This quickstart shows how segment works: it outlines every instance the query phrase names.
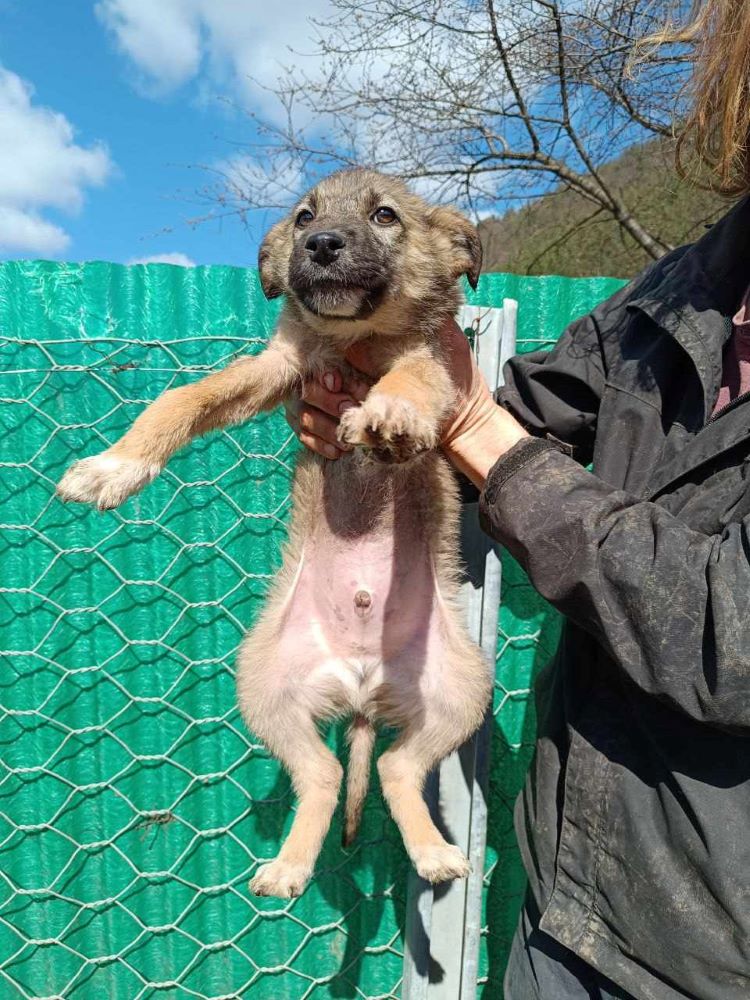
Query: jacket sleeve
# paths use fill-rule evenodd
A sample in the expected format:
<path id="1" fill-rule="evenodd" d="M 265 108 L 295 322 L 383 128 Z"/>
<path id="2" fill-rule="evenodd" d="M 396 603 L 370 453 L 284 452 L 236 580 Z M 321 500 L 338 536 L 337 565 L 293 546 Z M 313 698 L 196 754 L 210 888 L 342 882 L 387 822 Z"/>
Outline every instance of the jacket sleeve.
<path id="1" fill-rule="evenodd" d="M 513 447 L 491 470 L 479 504 L 483 528 L 506 547 L 523 566 L 537 590 L 570 619 L 594 635 L 618 668 L 643 690 L 666 701 L 695 719 L 750 736 L 750 518 L 727 527 L 722 534 L 709 536 L 693 530 L 658 505 L 615 490 L 556 449 L 536 439 L 526 440 Z"/>

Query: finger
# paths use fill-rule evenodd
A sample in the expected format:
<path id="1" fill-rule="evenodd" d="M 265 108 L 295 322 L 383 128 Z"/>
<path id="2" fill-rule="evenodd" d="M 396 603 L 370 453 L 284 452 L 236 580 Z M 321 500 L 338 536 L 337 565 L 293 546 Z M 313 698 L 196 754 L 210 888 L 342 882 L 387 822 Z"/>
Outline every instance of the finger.
<path id="1" fill-rule="evenodd" d="M 343 392 L 348 394 L 351 398 L 357 402 L 361 402 L 365 399 L 371 388 L 370 383 L 364 379 L 359 378 L 355 375 L 349 375 L 344 381 L 342 388 Z"/>
<path id="2" fill-rule="evenodd" d="M 342 404 L 352 404 L 352 398 L 346 392 L 331 392 L 322 384 L 316 381 L 309 381 L 303 386 L 302 397 L 304 402 L 332 416 L 338 417 L 342 411 Z"/>
<path id="3" fill-rule="evenodd" d="M 329 392 L 334 393 L 340 392 L 342 388 L 342 380 L 341 371 L 334 369 L 324 373 L 319 380 Z"/>
<path id="4" fill-rule="evenodd" d="M 342 453 L 341 449 L 307 432 L 301 432 L 299 436 L 300 442 L 306 447 L 316 453 L 328 459 L 335 460 L 339 458 Z"/>
<path id="5" fill-rule="evenodd" d="M 341 451 L 342 447 L 337 438 L 338 420 L 319 409 L 302 403 L 298 412 L 298 420 L 300 432 L 304 432 L 335 446 Z M 349 401 L 349 405 L 356 405 Z"/>
<path id="6" fill-rule="evenodd" d="M 478 388 L 483 380 L 476 363 L 476 358 L 466 335 L 453 318 L 449 318 L 443 325 L 440 331 L 440 336 L 445 353 L 449 372 L 456 387 L 461 395 L 468 396 Z"/>
<path id="7" fill-rule="evenodd" d="M 343 405 L 350 398 L 358 402 L 363 401 L 369 391 L 370 385 L 365 379 L 359 378 L 355 373 L 346 377 L 337 369 L 324 374 L 319 380 L 330 393 L 345 397 L 339 401 L 339 415 L 347 407 Z"/>
<path id="8" fill-rule="evenodd" d="M 360 402 L 364 399 L 369 391 L 370 385 L 367 380 L 358 377 L 356 373 L 345 376 L 338 370 L 331 370 L 322 375 L 318 380 L 329 393 L 347 395 Z"/>

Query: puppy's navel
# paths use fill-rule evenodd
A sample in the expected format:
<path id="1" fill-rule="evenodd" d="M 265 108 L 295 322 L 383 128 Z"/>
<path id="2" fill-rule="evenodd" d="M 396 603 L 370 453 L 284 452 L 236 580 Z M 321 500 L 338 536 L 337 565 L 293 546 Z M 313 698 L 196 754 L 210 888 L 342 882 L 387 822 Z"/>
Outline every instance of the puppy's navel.
<path id="1" fill-rule="evenodd" d="M 372 597 L 369 591 L 361 589 L 355 593 L 354 600 L 355 613 L 362 618 L 368 617 L 372 608 Z"/>

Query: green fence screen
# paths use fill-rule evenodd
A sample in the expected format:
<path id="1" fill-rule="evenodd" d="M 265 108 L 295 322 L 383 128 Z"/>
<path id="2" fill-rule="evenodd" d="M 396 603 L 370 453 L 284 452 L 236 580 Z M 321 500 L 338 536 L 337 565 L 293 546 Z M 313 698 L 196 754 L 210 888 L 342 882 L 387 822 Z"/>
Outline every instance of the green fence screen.
<path id="1" fill-rule="evenodd" d="M 10 262 L 0 265 L 0 461 L 0 997 L 124 1000 L 188 997 L 281 1000 L 400 997 L 407 861 L 376 787 L 370 796 L 357 849 L 343 852 L 336 824 L 326 844 L 314 883 L 300 899 L 286 902 L 250 897 L 246 885 L 258 862 L 274 856 L 289 822 L 293 799 L 286 776 L 245 728 L 234 705 L 234 655 L 243 632 L 258 612 L 269 579 L 279 564 L 296 444 L 279 413 L 200 442 L 175 459 L 161 479 L 116 512 L 103 515 L 56 500 L 53 486 L 73 459 L 96 452 L 117 438 L 146 403 L 165 389 L 223 365 L 240 352 L 261 349 L 274 323 L 278 304 L 266 304 L 252 269 Z M 505 958 L 524 884 L 512 831 L 512 804 L 527 765 L 535 727 L 528 697 L 533 674 L 555 645 L 557 621 L 514 565 L 506 566 L 498 652 L 481 995 L 499 1000 Z M 569 321 L 621 286 L 619 281 L 486 275 L 470 301 L 491 307 L 509 296 L 519 300 L 519 351 L 548 346 Z"/>

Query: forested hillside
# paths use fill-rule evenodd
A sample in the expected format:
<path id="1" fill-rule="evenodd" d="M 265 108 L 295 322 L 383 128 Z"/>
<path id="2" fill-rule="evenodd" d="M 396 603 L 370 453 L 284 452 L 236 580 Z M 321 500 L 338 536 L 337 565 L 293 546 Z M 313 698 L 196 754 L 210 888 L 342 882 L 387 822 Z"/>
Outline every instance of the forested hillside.
<path id="1" fill-rule="evenodd" d="M 479 226 L 485 253 L 484 270 L 531 274 L 594 275 L 631 276 L 643 268 L 651 259 L 610 217 L 606 217 L 580 195 L 569 190 L 560 190 L 517 210 L 511 210 L 501 217 L 482 220 Z M 630 149 L 601 169 L 609 185 L 615 187 L 638 220 L 660 238 L 675 246 L 694 241 L 730 205 L 725 199 L 679 178 L 675 170 L 671 143 L 655 141 Z"/>

